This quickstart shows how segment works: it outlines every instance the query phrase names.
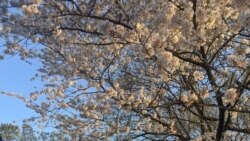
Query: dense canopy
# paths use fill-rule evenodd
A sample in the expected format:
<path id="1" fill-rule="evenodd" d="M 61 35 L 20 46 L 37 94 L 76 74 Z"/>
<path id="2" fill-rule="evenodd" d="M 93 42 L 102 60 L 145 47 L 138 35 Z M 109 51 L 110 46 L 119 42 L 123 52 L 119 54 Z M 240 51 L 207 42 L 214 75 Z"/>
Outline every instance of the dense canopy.
<path id="1" fill-rule="evenodd" d="M 34 117 L 30 119 L 38 122 L 43 126 L 52 125 L 66 134 L 74 135 L 77 140 L 177 140 L 234 140 L 249 140 L 250 128 L 250 99 L 250 0 L 1 0 L 0 5 L 1 23 L 0 38 L 5 41 L 5 45 L 2 49 L 1 60 L 7 55 L 19 54 L 24 61 L 30 62 L 34 59 L 39 59 L 43 66 L 39 69 L 35 79 L 41 78 L 46 84 L 43 90 L 30 93 L 30 99 L 7 92 L 2 93 L 20 98 L 31 108 L 40 114 L 40 118 Z"/>

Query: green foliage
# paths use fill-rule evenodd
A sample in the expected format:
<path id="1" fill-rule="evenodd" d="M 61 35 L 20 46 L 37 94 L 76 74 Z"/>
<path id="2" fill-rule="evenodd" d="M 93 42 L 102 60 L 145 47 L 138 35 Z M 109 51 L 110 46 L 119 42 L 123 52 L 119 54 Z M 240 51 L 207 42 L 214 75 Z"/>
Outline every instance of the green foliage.
<path id="1" fill-rule="evenodd" d="M 4 141 L 14 141 L 18 139 L 20 132 L 19 127 L 15 125 L 7 123 L 5 124 L 2 123 L 0 126 L 0 134 Z"/>
<path id="2" fill-rule="evenodd" d="M 35 136 L 35 132 L 31 126 L 27 124 L 23 124 L 22 127 L 22 133 L 20 139 L 20 141 L 36 141 L 37 139 L 36 134 Z"/>

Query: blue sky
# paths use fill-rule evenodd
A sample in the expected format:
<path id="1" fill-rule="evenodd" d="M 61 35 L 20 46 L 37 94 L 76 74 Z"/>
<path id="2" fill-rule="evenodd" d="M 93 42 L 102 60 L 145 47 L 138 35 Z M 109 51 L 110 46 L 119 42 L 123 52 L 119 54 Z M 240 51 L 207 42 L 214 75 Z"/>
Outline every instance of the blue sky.
<path id="1" fill-rule="evenodd" d="M 38 89 L 42 86 L 42 82 L 38 81 L 40 80 L 33 81 L 29 80 L 34 76 L 39 63 L 36 63 L 32 65 L 29 64 L 20 60 L 18 56 L 13 56 L 11 57 L 6 57 L 4 60 L 0 61 L 0 91 L 14 92 L 15 93 L 25 96 L 29 96 L 29 93 Z M 10 123 L 14 121 L 15 121 L 20 125 L 23 119 L 33 116 L 35 114 L 32 110 L 27 108 L 21 101 L 13 97 L 11 97 L 0 95 L 0 123 Z"/>
<path id="2" fill-rule="evenodd" d="M 35 64 L 31 65 L 25 62 L 20 60 L 21 59 L 17 56 L 8 56 L 3 59 L 5 60 L 0 60 L 0 91 L 12 92 L 25 96 L 29 96 L 29 93 L 38 89 L 42 87 L 42 82 L 40 81 L 30 81 L 30 80 L 34 75 L 36 73 L 36 69 L 40 66 L 38 66 L 39 62 L 35 62 Z M 27 108 L 24 103 L 16 98 L 12 97 L 5 96 L 0 94 L 0 123 L 11 123 L 16 120 L 16 124 L 21 125 L 23 120 L 32 116 L 36 114 L 35 112 L 30 109 Z M 4 46 L 4 42 L 1 38 L 0 41 L 0 53 L 2 53 Z M 12 13 L 17 12 L 16 9 L 12 9 Z M 0 29 L 2 27 L 0 22 Z"/>

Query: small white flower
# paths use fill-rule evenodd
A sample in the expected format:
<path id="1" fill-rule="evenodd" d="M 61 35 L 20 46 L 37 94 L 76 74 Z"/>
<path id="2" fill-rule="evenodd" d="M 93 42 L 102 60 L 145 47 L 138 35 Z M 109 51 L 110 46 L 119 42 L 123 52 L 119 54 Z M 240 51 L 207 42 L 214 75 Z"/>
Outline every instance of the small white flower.
<path id="1" fill-rule="evenodd" d="M 202 96 L 202 99 L 205 99 L 209 97 L 210 95 L 209 91 L 207 90 L 205 90 Z"/>
<path id="2" fill-rule="evenodd" d="M 249 43 L 249 40 L 245 39 L 241 39 L 241 44 L 246 45 L 250 44 Z"/>
<path id="3" fill-rule="evenodd" d="M 194 102 L 198 100 L 198 96 L 194 93 L 191 93 L 189 96 L 190 101 L 193 101 Z"/>
<path id="4" fill-rule="evenodd" d="M 187 95 L 181 94 L 180 97 L 180 101 L 184 103 L 187 103 L 189 100 Z"/>
<path id="5" fill-rule="evenodd" d="M 224 96 L 223 99 L 226 104 L 230 104 L 228 103 L 232 104 L 234 104 L 232 103 L 236 100 L 237 96 L 237 89 L 233 88 L 231 88 L 226 91 Z"/>
<path id="6" fill-rule="evenodd" d="M 232 119 L 236 119 L 238 115 L 238 113 L 236 112 L 230 112 L 231 117 Z"/>
<path id="7" fill-rule="evenodd" d="M 144 24 L 142 23 L 137 23 L 135 26 L 136 31 L 140 32 L 144 27 Z"/>
<path id="8" fill-rule="evenodd" d="M 32 100 L 36 100 L 38 96 L 38 94 L 36 93 L 32 93 L 31 92 L 30 97 Z"/>
<path id="9" fill-rule="evenodd" d="M 204 78 L 204 73 L 203 73 L 199 71 L 195 71 L 193 74 L 195 80 L 198 81 L 205 79 Z"/>

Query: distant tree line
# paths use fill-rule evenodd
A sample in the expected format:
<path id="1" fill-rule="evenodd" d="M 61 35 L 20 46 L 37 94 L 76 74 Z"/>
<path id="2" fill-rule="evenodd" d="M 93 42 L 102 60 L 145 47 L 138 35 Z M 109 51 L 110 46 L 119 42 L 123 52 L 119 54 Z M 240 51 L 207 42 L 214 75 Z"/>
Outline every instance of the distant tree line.
<path id="1" fill-rule="evenodd" d="M 38 132 L 33 129 L 31 125 L 24 123 L 21 128 L 21 130 L 18 125 L 7 123 L 1 123 L 0 126 L 0 141 L 39 141 L 55 141 L 65 139 L 63 136 L 58 133 L 54 132 Z"/>

